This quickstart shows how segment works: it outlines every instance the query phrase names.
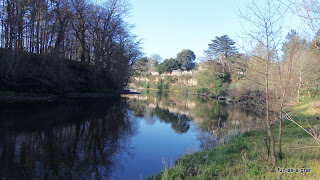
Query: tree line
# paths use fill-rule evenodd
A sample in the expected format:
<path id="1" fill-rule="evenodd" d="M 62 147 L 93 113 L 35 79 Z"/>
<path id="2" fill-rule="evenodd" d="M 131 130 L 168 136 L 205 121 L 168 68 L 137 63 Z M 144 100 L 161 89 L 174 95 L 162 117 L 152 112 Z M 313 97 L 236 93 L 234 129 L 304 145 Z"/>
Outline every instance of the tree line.
<path id="1" fill-rule="evenodd" d="M 157 54 L 153 54 L 149 57 L 143 57 L 137 60 L 137 62 L 135 66 L 135 71 L 137 76 L 143 75 L 147 75 L 151 72 L 154 71 L 159 73 L 160 74 L 166 73 L 170 73 L 175 70 L 179 69 L 185 71 L 189 71 L 195 68 L 195 62 L 196 56 L 194 52 L 188 49 L 183 49 L 182 51 L 177 54 L 176 58 L 172 58 L 166 59 L 162 61 L 162 60 L 161 56 Z"/>
<path id="2" fill-rule="evenodd" d="M 125 0 L 106 0 L 102 5 L 94 4 L 88 0 L 0 0 L 0 15 L 1 19 L 0 36 L 0 47 L 15 51 L 25 51 L 38 54 L 51 54 L 59 58 L 77 61 L 98 67 L 108 73 L 111 78 L 116 82 L 121 82 L 119 86 L 123 86 L 130 73 L 130 68 L 141 54 L 139 45 L 140 43 L 130 31 L 132 26 L 123 19 L 129 14 L 129 3 Z M 5 61 L 3 65 L 11 68 L 12 62 Z M 2 81 L 9 74 L 2 75 Z"/>

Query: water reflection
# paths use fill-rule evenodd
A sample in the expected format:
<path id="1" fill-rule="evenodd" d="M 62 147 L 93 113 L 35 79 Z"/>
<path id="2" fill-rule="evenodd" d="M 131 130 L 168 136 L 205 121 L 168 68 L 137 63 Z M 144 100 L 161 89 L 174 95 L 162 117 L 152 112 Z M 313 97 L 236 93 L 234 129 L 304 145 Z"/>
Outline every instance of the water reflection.
<path id="1" fill-rule="evenodd" d="M 253 114 L 244 110 L 237 104 L 229 104 L 212 100 L 207 98 L 187 94 L 152 92 L 148 91 L 138 95 L 131 95 L 127 96 L 130 110 L 131 110 L 140 117 L 157 116 L 160 121 L 171 124 L 172 129 L 174 129 L 176 133 L 182 134 L 187 132 L 190 128 L 190 122 L 192 122 L 196 125 L 198 133 L 198 138 L 201 143 L 201 147 L 210 147 L 220 142 L 224 141 L 226 137 L 239 134 L 246 131 L 259 128 L 261 127 L 261 121 Z"/>
<path id="2" fill-rule="evenodd" d="M 237 106 L 223 103 L 191 95 L 150 92 L 144 92 L 139 95 L 128 95 L 123 98 L 93 99 L 72 100 L 47 104 L 13 106 L 0 108 L 0 179 L 136 179 L 157 173 L 164 168 L 162 159 L 173 161 L 180 156 L 182 152 L 187 152 L 191 149 L 197 150 L 215 145 L 230 135 L 234 135 L 252 129 L 259 128 L 259 121 L 255 116 Z"/>
<path id="3" fill-rule="evenodd" d="M 63 103 L 37 106 L 31 106 L 20 108 L 2 108 L 0 112 L 0 139 L 0 157 L 1 161 L 0 166 L 0 172 L 1 178 L 12 179 L 72 179 L 95 178 L 109 177 L 114 165 L 113 156 L 120 151 L 130 151 L 128 143 L 130 143 L 129 137 L 135 134 L 136 126 L 135 122 L 130 122 L 126 115 L 126 107 L 124 102 L 109 99 L 103 100 L 68 102 Z"/>
<path id="4" fill-rule="evenodd" d="M 172 129 L 174 129 L 176 133 L 182 134 L 188 131 L 190 127 L 189 121 L 190 123 L 190 121 L 186 115 L 180 114 L 176 114 L 171 112 L 167 109 L 162 109 L 157 106 L 154 110 L 153 112 L 159 119 L 159 120 L 169 124 L 171 124 Z"/>

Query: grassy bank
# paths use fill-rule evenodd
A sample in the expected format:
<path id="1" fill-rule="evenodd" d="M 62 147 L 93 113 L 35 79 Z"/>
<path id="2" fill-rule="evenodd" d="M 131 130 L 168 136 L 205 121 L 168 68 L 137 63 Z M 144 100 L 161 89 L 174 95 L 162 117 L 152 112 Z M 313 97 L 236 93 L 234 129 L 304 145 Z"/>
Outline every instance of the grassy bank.
<path id="1" fill-rule="evenodd" d="M 314 139 L 300 128 L 289 121 L 285 121 L 283 129 L 283 141 L 282 145 L 283 153 L 283 160 L 278 160 L 276 169 L 269 169 L 269 164 L 262 158 L 265 158 L 264 141 L 264 132 L 260 130 L 246 132 L 241 135 L 232 138 L 226 143 L 217 147 L 192 154 L 186 155 L 177 160 L 174 166 L 148 179 L 316 179 L 320 177 L 319 148 L 310 148 L 306 146 L 316 146 L 317 144 Z M 319 127 L 320 121 L 314 117 L 319 115 L 320 106 L 320 102 L 310 102 L 299 104 L 287 110 L 297 122 L 302 123 L 303 127 L 309 128 L 308 122 L 314 128 Z M 278 173 L 278 167 L 287 169 L 290 168 L 299 169 L 299 172 L 287 173 Z M 278 123 L 273 123 L 273 129 L 276 140 L 278 143 Z M 301 173 L 302 168 L 311 169 L 313 172 Z"/>

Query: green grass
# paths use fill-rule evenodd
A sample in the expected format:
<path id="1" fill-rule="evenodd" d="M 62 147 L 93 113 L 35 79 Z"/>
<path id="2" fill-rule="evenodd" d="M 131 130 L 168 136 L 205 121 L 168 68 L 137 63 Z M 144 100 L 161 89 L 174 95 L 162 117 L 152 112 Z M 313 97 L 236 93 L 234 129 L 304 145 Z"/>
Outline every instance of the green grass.
<path id="1" fill-rule="evenodd" d="M 316 146 L 317 144 L 313 138 L 296 125 L 289 121 L 285 121 L 283 129 L 283 140 L 282 142 L 283 156 L 282 160 L 277 160 L 277 166 L 275 169 L 271 169 L 267 161 L 261 161 L 257 153 L 265 155 L 263 150 L 264 138 L 264 133 L 260 130 L 246 132 L 241 135 L 233 137 L 226 144 L 199 152 L 192 154 L 186 155 L 177 160 L 174 166 L 162 172 L 155 176 L 149 177 L 147 179 L 219 179 L 318 179 L 320 176 L 320 148 L 304 148 L 307 146 Z M 295 120 L 302 123 L 303 127 L 308 128 L 307 119 L 311 126 L 320 126 L 320 121 L 314 119 L 314 116 L 318 115 L 318 102 L 310 102 L 308 103 L 302 103 L 289 109 Z M 277 171 L 277 167 L 287 168 L 312 168 L 312 173 L 280 173 Z M 273 123 L 273 130 L 276 141 L 276 149 L 278 152 L 278 123 Z M 255 150 L 254 141 L 257 145 L 257 151 Z"/>

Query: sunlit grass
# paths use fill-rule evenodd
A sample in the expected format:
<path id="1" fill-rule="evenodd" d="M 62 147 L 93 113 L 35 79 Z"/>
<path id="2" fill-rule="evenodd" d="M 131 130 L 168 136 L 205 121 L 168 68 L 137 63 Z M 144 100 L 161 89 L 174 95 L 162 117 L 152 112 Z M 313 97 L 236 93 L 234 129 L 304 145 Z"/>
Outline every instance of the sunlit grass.
<path id="1" fill-rule="evenodd" d="M 264 156 L 265 152 L 263 148 L 265 132 L 258 130 L 242 133 L 244 134 L 231 138 L 226 144 L 199 152 L 192 154 L 186 155 L 177 160 L 174 166 L 161 173 L 156 176 L 150 177 L 147 179 L 318 179 L 320 176 L 320 148 L 309 148 L 309 146 L 318 146 L 313 138 L 298 126 L 289 121 L 285 121 L 283 129 L 283 140 L 282 142 L 283 156 L 282 160 L 278 160 L 276 169 L 270 169 L 267 161 L 261 161 L 257 152 Z M 308 128 L 310 123 L 311 126 L 320 126 L 320 121 L 313 117 L 318 115 L 319 102 L 311 102 L 307 103 L 302 103 L 296 106 L 290 108 L 290 112 L 298 123 L 301 123 L 304 128 Z M 289 173 L 288 172 L 282 173 L 278 172 L 278 167 L 283 168 L 298 168 L 299 172 Z M 278 123 L 273 123 L 273 130 L 276 141 L 276 150 L 278 150 Z M 299 171 L 303 168 L 312 169 L 312 172 L 302 173 Z M 257 150 L 255 150 L 254 142 L 257 144 Z"/>
<path id="2" fill-rule="evenodd" d="M 299 104 L 288 109 L 289 112 L 293 115 L 313 116 L 320 115 L 320 101 L 310 101 L 312 102 L 306 101 L 304 101 L 300 103 Z"/>

